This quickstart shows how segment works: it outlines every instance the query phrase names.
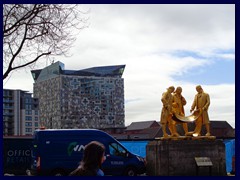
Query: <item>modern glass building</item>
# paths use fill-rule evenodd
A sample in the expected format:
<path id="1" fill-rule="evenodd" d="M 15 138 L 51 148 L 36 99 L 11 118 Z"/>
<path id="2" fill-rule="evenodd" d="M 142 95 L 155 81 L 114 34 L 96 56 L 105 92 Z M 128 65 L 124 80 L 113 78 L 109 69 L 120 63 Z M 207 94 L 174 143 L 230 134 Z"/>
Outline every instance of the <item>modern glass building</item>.
<path id="1" fill-rule="evenodd" d="M 56 62 L 43 69 L 31 71 L 34 81 L 34 90 L 33 88 L 34 97 L 39 99 L 40 121 L 41 126 L 48 128 L 54 128 L 58 129 L 69 128 L 96 128 L 100 129 L 105 128 L 120 128 L 125 127 L 124 89 L 124 80 L 122 77 L 125 65 L 109 66 L 96 67 L 80 70 L 64 70 L 64 64 L 60 62 Z"/>
<path id="2" fill-rule="evenodd" d="M 32 135 L 35 129 L 37 129 L 39 124 L 39 118 L 38 99 L 32 97 L 32 93 L 28 93 L 27 91 L 17 90 L 7 89 L 3 89 L 3 135 L 6 136 L 17 136 Z"/>

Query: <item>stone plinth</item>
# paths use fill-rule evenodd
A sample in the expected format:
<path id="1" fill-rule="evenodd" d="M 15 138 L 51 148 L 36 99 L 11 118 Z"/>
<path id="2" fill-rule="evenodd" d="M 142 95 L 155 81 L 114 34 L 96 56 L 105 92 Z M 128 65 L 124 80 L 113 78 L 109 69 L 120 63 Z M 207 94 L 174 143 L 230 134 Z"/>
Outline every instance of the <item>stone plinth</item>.
<path id="1" fill-rule="evenodd" d="M 152 176 L 197 176 L 195 175 L 204 176 L 210 176 L 208 175 L 217 176 L 224 176 L 228 173 L 226 173 L 225 150 L 225 146 L 222 140 L 210 140 L 206 139 L 192 140 L 177 140 L 168 139 L 164 140 L 158 140 L 150 141 L 147 146 L 146 149 L 147 171 L 147 175 Z M 212 163 L 212 167 L 198 167 L 194 157 L 209 157 Z"/>

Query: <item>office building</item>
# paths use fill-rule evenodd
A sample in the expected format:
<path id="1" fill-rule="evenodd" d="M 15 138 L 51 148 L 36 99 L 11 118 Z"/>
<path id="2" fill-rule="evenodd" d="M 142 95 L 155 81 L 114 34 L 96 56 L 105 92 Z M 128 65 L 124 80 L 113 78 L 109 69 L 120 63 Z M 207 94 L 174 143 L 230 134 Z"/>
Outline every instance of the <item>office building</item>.
<path id="1" fill-rule="evenodd" d="M 124 91 L 124 80 L 122 77 L 125 65 L 95 67 L 81 70 L 65 70 L 64 64 L 60 62 L 56 62 L 42 69 L 31 71 L 34 81 L 34 87 L 33 91 L 34 97 L 39 99 L 40 121 L 40 125 L 49 128 L 63 129 L 66 128 L 95 128 L 99 129 L 106 128 L 121 128 L 125 126 Z"/>
<path id="2" fill-rule="evenodd" d="M 32 135 L 35 129 L 37 129 L 39 124 L 38 100 L 37 99 L 32 97 L 32 93 L 30 93 L 26 91 L 21 90 L 3 89 L 3 135 L 6 136 L 19 136 Z"/>

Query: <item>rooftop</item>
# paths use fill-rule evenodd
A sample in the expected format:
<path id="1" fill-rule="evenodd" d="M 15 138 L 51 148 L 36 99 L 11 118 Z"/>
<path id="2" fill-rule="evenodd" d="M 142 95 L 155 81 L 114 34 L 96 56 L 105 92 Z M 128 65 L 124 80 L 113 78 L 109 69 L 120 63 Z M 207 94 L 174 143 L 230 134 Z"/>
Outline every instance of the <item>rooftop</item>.
<path id="1" fill-rule="evenodd" d="M 63 75 L 80 76 L 85 76 L 90 77 L 88 76 L 99 77 L 110 77 L 121 78 L 125 68 L 125 65 L 121 65 L 105 66 L 101 66 L 95 67 L 79 70 L 65 70 L 64 65 L 64 64 L 58 61 L 58 62 L 52 64 L 42 69 L 33 70 L 31 71 L 33 78 L 35 82 L 38 81 L 44 80 L 55 77 L 59 75 Z"/>

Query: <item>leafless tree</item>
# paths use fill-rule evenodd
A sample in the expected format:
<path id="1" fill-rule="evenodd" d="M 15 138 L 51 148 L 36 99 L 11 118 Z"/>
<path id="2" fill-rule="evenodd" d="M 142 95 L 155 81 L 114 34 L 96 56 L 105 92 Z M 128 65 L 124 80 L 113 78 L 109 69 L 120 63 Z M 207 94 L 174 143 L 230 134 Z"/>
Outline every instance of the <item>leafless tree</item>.
<path id="1" fill-rule="evenodd" d="M 3 80 L 14 70 L 25 67 L 33 66 L 40 58 L 49 58 L 50 55 L 66 55 L 76 38 L 76 34 L 82 29 L 86 27 L 87 20 L 85 12 L 79 11 L 78 5 L 68 4 L 3 4 L 3 70 L 4 68 Z"/>

